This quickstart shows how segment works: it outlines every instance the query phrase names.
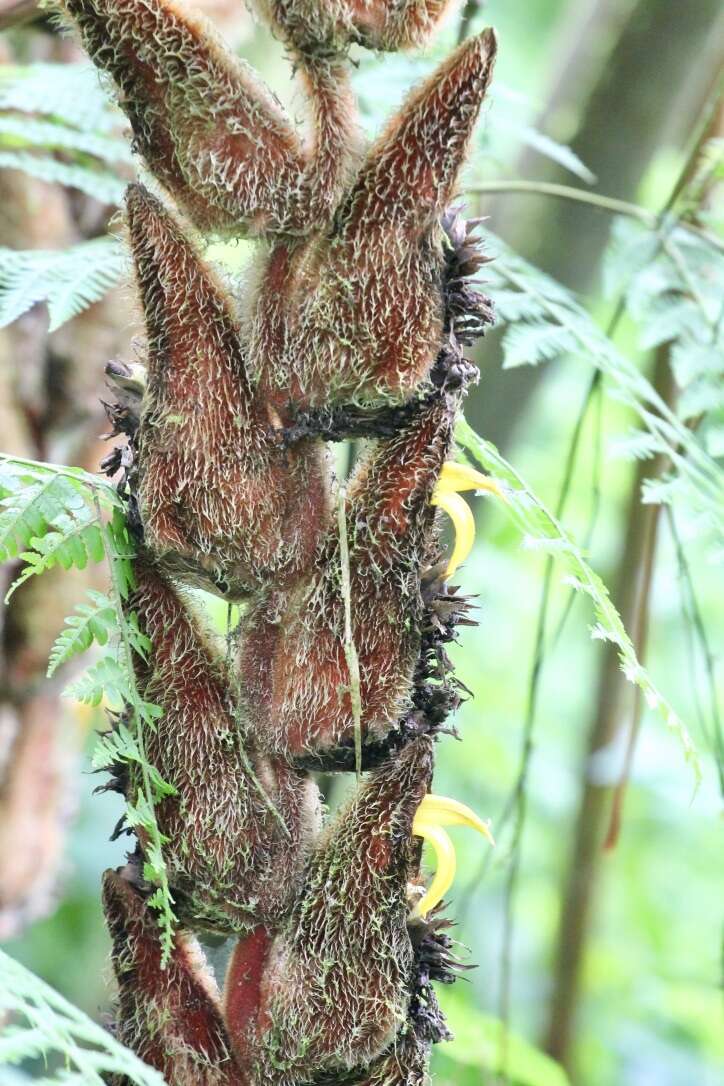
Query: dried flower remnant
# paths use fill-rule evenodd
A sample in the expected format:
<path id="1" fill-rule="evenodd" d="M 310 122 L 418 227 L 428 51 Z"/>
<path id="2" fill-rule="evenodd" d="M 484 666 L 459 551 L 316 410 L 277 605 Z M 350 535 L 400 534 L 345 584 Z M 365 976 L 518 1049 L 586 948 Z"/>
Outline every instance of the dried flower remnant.
<path id="1" fill-rule="evenodd" d="M 137 438 L 138 501 L 146 545 L 176 573 L 185 574 L 224 594 L 242 595 L 273 577 L 280 582 L 309 566 L 329 510 L 326 452 L 321 442 L 309 438 L 288 451 L 281 446 L 275 427 L 276 413 L 268 409 L 250 384 L 244 348 L 225 293 L 170 215 L 142 186 L 131 186 L 127 199 L 129 230 L 147 328 L 148 370 Z"/>
<path id="2" fill-rule="evenodd" d="M 155 772 L 175 790 L 158 804 L 156 814 L 160 830 L 167 840 L 164 853 L 177 914 L 188 927 L 224 934 L 243 933 L 263 922 L 272 926 L 283 917 L 293 901 L 307 853 L 319 826 L 317 786 L 305 775 L 256 751 L 235 709 L 222 662 L 175 588 L 149 566 L 140 562 L 136 564 L 137 587 L 127 604 L 153 647 L 148 661 L 136 657 L 137 678 L 145 699 L 160 706 L 163 714 L 145 738 L 146 755 Z M 132 763 L 124 772 L 118 785 L 133 798 L 140 783 Z M 141 853 L 147 843 L 140 838 Z"/>

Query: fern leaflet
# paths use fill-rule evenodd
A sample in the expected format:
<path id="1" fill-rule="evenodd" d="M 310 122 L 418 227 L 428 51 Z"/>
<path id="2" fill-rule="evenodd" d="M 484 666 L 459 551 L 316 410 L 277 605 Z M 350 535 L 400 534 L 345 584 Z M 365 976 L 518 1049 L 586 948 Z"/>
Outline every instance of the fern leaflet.
<path id="1" fill-rule="evenodd" d="M 21 1065 L 26 1061 L 42 1058 L 50 1069 L 46 1083 L 63 1083 L 68 1086 L 102 1086 L 108 1074 L 124 1077 L 136 1086 L 166 1086 L 162 1074 L 149 1067 L 105 1030 L 22 965 L 0 950 L 0 1015 L 5 1020 L 0 1051 L 0 1062 Z"/>
<path id="2" fill-rule="evenodd" d="M 110 172 L 74 163 L 61 162 L 52 157 L 46 157 L 20 151 L 0 151 L 0 168 L 19 170 L 37 179 L 52 183 L 57 183 L 83 192 L 106 204 L 117 205 L 121 203 L 126 185 L 124 181 Z"/>
<path id="3" fill-rule="evenodd" d="M 31 147 L 48 151 L 61 150 L 89 155 L 108 163 L 133 163 L 133 156 L 127 141 L 111 136 L 82 131 L 50 121 L 34 120 L 24 116 L 13 116 L 0 113 L 0 145 L 9 149 L 18 149 Z"/>
<path id="4" fill-rule="evenodd" d="M 63 630 L 56 640 L 50 655 L 47 676 L 52 677 L 57 668 L 88 649 L 94 641 L 103 647 L 115 633 L 116 625 L 116 614 L 114 605 L 108 596 L 91 589 L 86 593 L 92 602 L 79 604 L 76 609 L 76 613 L 66 618 L 67 629 Z"/>
<path id="5" fill-rule="evenodd" d="M 0 249 L 0 327 L 8 325 L 39 302 L 48 302 L 50 321 L 49 331 L 53 331 L 99 299 L 119 281 L 126 267 L 126 257 L 120 242 L 113 238 L 101 238 L 88 241 L 63 251 L 23 250 Z"/>
<path id="6" fill-rule="evenodd" d="M 143 818 L 147 878 L 158 890 L 152 897 L 160 914 L 161 941 L 165 959 L 171 952 L 175 919 L 162 849 L 164 843 L 153 808 L 172 789 L 147 761 L 144 746 L 144 728 L 153 727 L 161 709 L 141 698 L 135 679 L 133 653 L 146 657 L 152 647 L 133 616 L 127 617 L 124 603 L 133 587 L 133 549 L 121 500 L 113 487 L 84 471 L 0 455 L 0 560 L 17 557 L 26 563 L 10 592 L 24 581 L 55 566 L 83 568 L 89 560 L 107 560 L 111 576 L 111 595 L 91 594 L 92 606 L 82 605 L 58 639 L 51 655 L 50 672 L 95 641 L 105 649 L 99 659 L 65 691 L 83 703 L 96 706 L 105 698 L 127 716 L 128 725 L 112 740 L 101 740 L 102 759 L 112 753 L 115 761 L 135 761 L 140 767 L 143 785 L 129 805 L 132 818 Z"/>
<path id="7" fill-rule="evenodd" d="M 30 65 L 5 65 L 0 68 L 0 109 L 42 115 L 85 132 L 108 132 L 124 124 L 124 118 L 103 88 L 97 70 L 87 63 L 34 63 Z M 48 94 L 48 87 L 52 87 L 52 95 Z"/>
<path id="8" fill-rule="evenodd" d="M 497 260 L 486 267 L 486 286 L 495 297 L 501 289 L 508 292 L 512 289 L 530 301 L 519 303 L 522 311 L 529 305 L 535 317 L 525 316 L 524 321 L 534 326 L 531 340 L 518 325 L 514 333 L 515 361 L 522 362 L 524 353 L 519 344 L 526 343 L 525 352 L 537 361 L 543 360 L 552 349 L 551 344 L 565 346 L 588 360 L 610 378 L 615 395 L 637 413 L 650 437 L 652 450 L 669 458 L 677 474 L 678 488 L 707 518 L 718 535 L 724 537 L 724 472 L 707 451 L 705 445 L 662 399 L 633 362 L 621 354 L 569 291 L 515 254 L 500 240 L 488 234 L 488 247 Z M 718 261 L 722 269 L 715 277 L 720 299 L 724 291 L 724 259 L 711 246 L 682 230 L 673 233 L 673 242 L 687 252 L 680 254 L 685 266 L 691 261 L 689 280 L 693 276 L 695 260 L 708 263 L 709 270 Z M 706 309 L 709 316 L 710 300 L 692 298 L 698 306 Z M 658 278 L 659 284 L 671 282 L 670 269 L 666 278 Z M 541 348 L 536 350 L 534 341 L 537 336 L 542 340 Z M 678 325 L 668 331 L 674 336 Z M 608 281 L 615 282 L 615 276 L 611 273 Z M 652 297 L 661 297 L 653 290 Z"/>
<path id="9" fill-rule="evenodd" d="M 567 571 L 566 584 L 590 597 L 596 621 L 591 633 L 594 638 L 611 641 L 616 645 L 622 670 L 626 678 L 640 687 L 650 708 L 657 709 L 668 727 L 676 732 L 688 763 L 692 766 L 697 787 L 701 778 L 701 768 L 692 740 L 684 724 L 657 688 L 646 670 L 639 662 L 633 645 L 603 582 L 588 563 L 579 547 L 555 517 L 535 495 L 516 471 L 501 455 L 492 443 L 479 437 L 464 419 L 456 426 L 456 438 L 460 445 L 485 469 L 507 484 L 505 509 L 522 532 L 528 546 L 549 554 L 562 564 Z"/>

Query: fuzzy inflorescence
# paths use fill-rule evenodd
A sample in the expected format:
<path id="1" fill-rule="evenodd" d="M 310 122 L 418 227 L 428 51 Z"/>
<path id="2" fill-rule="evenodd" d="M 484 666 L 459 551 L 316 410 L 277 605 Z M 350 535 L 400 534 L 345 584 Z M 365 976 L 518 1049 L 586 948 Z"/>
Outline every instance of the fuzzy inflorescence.
<path id="1" fill-rule="evenodd" d="M 113 80 L 144 163 L 177 205 L 175 212 L 139 184 L 128 188 L 126 218 L 146 332 L 145 358 L 106 367 L 117 398 L 107 409 L 120 444 L 103 462 L 125 498 L 136 545 L 135 588 L 125 606 L 150 648 L 132 658 L 139 695 L 160 710 L 144 741 L 145 770 L 165 783 L 155 814 L 179 928 L 165 962 L 146 872 L 147 830 L 129 817 L 136 842 L 126 867 L 104 877 L 104 905 L 113 942 L 120 1037 L 176 1086 L 423 1086 L 432 1044 L 449 1037 L 431 983 L 452 980 L 457 965 L 439 912 L 422 913 L 420 813 L 430 798 L 434 745 L 463 694 L 444 649 L 460 624 L 470 624 L 468 600 L 452 585 L 439 536 L 439 490 L 465 388 L 478 376 L 462 351 L 492 320 L 489 302 L 469 282 L 484 261 L 469 224 L 449 208 L 495 60 L 495 39 L 490 30 L 463 43 L 411 96 L 367 149 L 357 129 L 349 78 L 349 46 L 391 50 L 424 44 L 447 12 L 444 0 L 257 0 L 260 13 L 287 48 L 308 96 L 310 124 L 305 138 L 253 70 L 232 56 L 204 23 L 169 0 L 63 0 L 93 62 Z M 211 233 L 259 238 L 253 286 L 237 298 L 203 260 L 200 235 Z M 192 591 L 200 586 L 244 607 L 232 644 L 216 644 L 193 607 Z M 315 770 L 365 772 L 346 807 L 322 824 Z M 365 442 L 342 493 L 329 470 L 328 442 L 353 437 Z M 235 940 L 224 984 L 218 987 L 197 938 Z M 112 784 L 133 802 L 144 772 L 143 760 L 117 767 Z"/>

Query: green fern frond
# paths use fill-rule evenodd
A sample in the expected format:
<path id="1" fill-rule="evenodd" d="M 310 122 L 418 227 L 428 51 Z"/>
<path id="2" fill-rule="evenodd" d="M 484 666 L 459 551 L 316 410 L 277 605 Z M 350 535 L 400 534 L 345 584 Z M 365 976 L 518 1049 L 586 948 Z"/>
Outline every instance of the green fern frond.
<path id="1" fill-rule="evenodd" d="M 17 462 L 5 457 L 0 468 L 0 560 L 18 556 L 24 563 L 23 569 L 8 591 L 6 599 L 30 577 L 44 572 L 58 565 L 65 569 L 75 568 L 84 569 L 89 561 L 100 562 L 106 555 L 100 524 L 100 510 L 90 501 L 82 483 L 59 470 L 40 473 L 36 470 L 29 473 Z"/>
<path id="2" fill-rule="evenodd" d="M 636 365 L 619 351 L 569 291 L 519 257 L 495 236 L 487 234 L 486 248 L 497 259 L 486 267 L 486 287 L 495 296 L 499 284 L 531 299 L 543 312 L 545 320 L 538 318 L 534 322 L 535 335 L 542 337 L 544 323 L 556 330 L 550 333 L 554 340 L 563 332 L 569 348 L 598 368 L 610 379 L 612 392 L 638 415 L 657 452 L 670 459 L 685 485 L 680 490 L 698 511 L 705 515 L 713 531 L 724 537 L 724 472 L 708 453 L 702 442 L 662 399 Z M 697 260 L 708 261 L 710 279 L 719 284 L 720 298 L 724 296 L 724 273 L 714 275 L 711 269 L 718 266 L 717 259 L 724 266 L 724 259 L 696 237 L 691 245 L 687 240 L 681 259 L 685 265 L 689 251 L 695 251 Z M 671 238 L 678 245 L 681 231 L 674 231 Z M 711 301 L 707 287 L 707 307 Z M 689 285 L 683 284 L 682 289 L 690 290 Z"/>
<path id="3" fill-rule="evenodd" d="M 26 147 L 41 148 L 48 151 L 60 150 L 91 155 L 107 163 L 133 163 L 133 156 L 127 141 L 116 137 L 89 132 L 80 131 L 62 124 L 9 115 L 0 113 L 0 147 L 17 150 Z"/>
<path id="4" fill-rule="evenodd" d="M 577 345 L 575 337 L 567 330 L 551 323 L 541 322 L 523 322 L 515 324 L 508 330 L 503 342 L 504 357 L 503 368 L 508 369 L 526 365 L 536 366 L 543 362 L 551 361 L 575 352 Z"/>
<path id="5" fill-rule="evenodd" d="M 527 124 L 514 127 L 514 133 L 523 145 L 528 147 L 550 161 L 560 166 L 589 185 L 595 184 L 597 177 L 570 147 L 556 140 L 532 126 Z M 505 122 L 506 118 L 502 117 L 500 121 Z"/>
<path id="6" fill-rule="evenodd" d="M 123 720 L 119 719 L 113 730 L 100 738 L 93 753 L 92 765 L 96 769 L 108 769 L 119 764 L 143 764 L 142 754 L 134 736 Z M 149 766 L 149 776 L 152 784 L 154 800 L 156 801 L 176 793 L 175 786 L 164 780 L 153 766 Z M 158 707 L 146 703 L 147 711 L 157 717 L 160 713 Z"/>
<path id="7" fill-rule="evenodd" d="M 75 613 L 65 619 L 67 629 L 63 630 L 56 640 L 50 655 L 47 676 L 52 677 L 58 667 L 87 650 L 93 642 L 105 646 L 116 630 L 116 613 L 113 603 L 108 596 L 90 588 L 86 593 L 92 602 L 77 605 Z"/>
<path id="8" fill-rule="evenodd" d="M 106 698 L 113 707 L 119 710 L 131 699 L 132 695 L 126 670 L 113 655 L 107 654 L 88 668 L 84 673 L 65 688 L 63 695 L 95 708 Z"/>
<path id="9" fill-rule="evenodd" d="M 566 569 L 568 585 L 589 597 L 596 620 L 591 636 L 616 644 L 621 668 L 626 678 L 640 687 L 650 708 L 657 710 L 667 726 L 677 734 L 687 762 L 692 766 L 697 787 L 701 779 L 701 766 L 691 738 L 683 722 L 656 686 L 645 668 L 639 662 L 632 642 L 602 580 L 591 567 L 577 544 L 555 517 L 536 496 L 517 472 L 502 456 L 492 443 L 479 437 L 463 418 L 456 426 L 456 439 L 465 451 L 485 469 L 507 484 L 505 510 L 523 534 L 527 546 L 550 555 Z"/>
<path id="10" fill-rule="evenodd" d="M 44 573 L 58 565 L 65 570 L 76 568 L 83 571 L 89 561 L 100 562 L 106 555 L 99 526 L 94 520 L 87 523 L 62 515 L 55 520 L 55 529 L 31 540 L 32 550 L 21 553 L 19 557 L 25 564 L 21 573 L 10 586 L 6 595 L 6 603 L 17 589 L 31 577 Z"/>
<path id="11" fill-rule="evenodd" d="M 95 67 L 84 63 L 73 64 L 59 63 L 35 63 L 31 65 L 5 65 L 0 68 L 0 110 L 10 110 L 45 116 L 84 132 L 107 132 L 125 125 L 125 120 L 104 88 Z M 52 86 L 52 96 L 47 92 Z"/>
<path id="12" fill-rule="evenodd" d="M 47 302 L 50 319 L 49 331 L 53 331 L 95 302 L 116 285 L 126 270 L 126 256 L 121 243 L 114 238 L 106 237 L 91 240 L 62 251 L 0 249 L 0 327 L 10 324 L 37 303 Z"/>
<path id="13" fill-rule="evenodd" d="M 541 320 L 545 315 L 545 309 L 538 300 L 522 292 L 509 289 L 502 279 L 494 275 L 493 280 L 495 284 L 494 293 L 495 314 L 498 321 L 507 324 L 514 324 L 521 321 L 534 322 Z M 485 280 L 486 289 L 490 289 L 491 278 L 487 276 Z"/>
<path id="14" fill-rule="evenodd" d="M 81 191 L 105 204 L 120 205 L 127 183 L 108 171 L 76 164 L 62 162 L 53 158 L 29 153 L 3 150 L 0 154 L 0 168 L 18 170 L 45 182 L 55 183 Z"/>
<path id="15" fill-rule="evenodd" d="M 94 607 L 82 605 L 59 638 L 51 656 L 50 670 L 96 641 L 104 647 L 103 655 L 64 692 L 84 703 L 97 707 L 104 698 L 128 715 L 128 728 L 121 734 L 127 745 L 116 738 L 113 761 L 132 760 L 140 764 L 143 786 L 132 807 L 143 812 L 146 840 L 146 878 L 158 889 L 153 896 L 158 911 L 164 957 L 170 954 L 176 920 L 162 851 L 163 839 L 154 815 L 154 807 L 170 789 L 146 759 L 143 729 L 154 726 L 161 710 L 141 697 L 136 683 L 133 662 L 134 652 L 146 657 L 152 647 L 133 617 L 127 617 L 124 603 L 133 587 L 133 548 L 120 497 L 111 485 L 81 470 L 0 455 L 0 560 L 18 557 L 26 563 L 11 591 L 26 579 L 58 565 L 83 567 L 89 560 L 107 560 L 111 576 L 111 595 L 91 594 Z"/>
<path id="16" fill-rule="evenodd" d="M 103 1086 L 107 1075 L 123 1076 L 136 1086 L 166 1086 L 162 1075 L 148 1066 L 104 1029 L 19 963 L 0 950 L 0 1017 L 3 1021 L 3 1032 L 0 1041 L 0 1065 L 16 1064 L 21 1068 L 24 1063 L 42 1059 L 48 1072 L 43 1082 L 71 1086 Z M 2 1083 L 12 1081 L 3 1070 Z"/>
<path id="17" fill-rule="evenodd" d="M 627 292 L 635 276 L 648 266 L 658 251 L 659 241 L 655 232 L 636 223 L 620 218 L 615 220 L 602 261 L 602 281 L 604 296 L 610 300 L 615 299 L 623 292 Z M 635 229 L 627 229 L 631 225 Z"/>

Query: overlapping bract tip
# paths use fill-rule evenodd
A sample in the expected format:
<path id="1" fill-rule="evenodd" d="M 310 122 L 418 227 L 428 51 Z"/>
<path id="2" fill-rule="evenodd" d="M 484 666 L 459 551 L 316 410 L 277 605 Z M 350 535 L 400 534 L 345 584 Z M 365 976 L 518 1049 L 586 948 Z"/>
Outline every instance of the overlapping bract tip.
<path id="1" fill-rule="evenodd" d="M 453 195 L 485 93 L 491 80 L 497 49 L 495 33 L 489 29 L 461 44 L 408 98 L 371 148 L 341 214 L 344 235 L 359 234 L 384 224 L 415 234 L 425 230 L 443 210 Z"/>
<path id="2" fill-rule="evenodd" d="M 157 920 L 142 896 L 123 871 L 107 870 L 103 877 L 103 907 L 112 941 L 112 963 L 118 984 L 118 1038 L 146 1062 L 161 1071 L 167 1081 L 175 1086 L 240 1086 L 229 1055 L 230 1045 L 217 1002 L 213 979 L 204 967 L 201 951 L 192 935 L 176 934 L 168 963 L 162 966 Z M 110 1079 L 114 1086 L 125 1086 L 128 1080 L 121 1076 Z"/>
<path id="3" fill-rule="evenodd" d="M 412 826 L 416 811 L 428 787 L 432 770 L 432 743 L 427 737 L 413 741 L 371 775 L 333 824 L 309 863 L 305 882 L 286 931 L 279 936 L 260 1007 L 260 1021 L 269 1024 L 260 1039 L 256 1078 L 272 1086 L 282 1086 L 359 1066 L 364 1068 L 389 1048 L 404 1025 L 410 1001 L 414 953 L 408 929 L 408 880 L 416 874 L 419 850 L 414 841 Z"/>
<path id="4" fill-rule="evenodd" d="M 318 803 L 316 788 L 308 778 L 260 753 L 242 726 L 219 651 L 176 587 L 144 561 L 135 561 L 136 587 L 126 604 L 153 648 L 149 658 L 135 657 L 136 679 L 143 698 L 161 708 L 161 716 L 146 738 L 145 753 L 152 772 L 173 789 L 156 807 L 157 824 L 166 841 L 164 856 L 178 916 L 189 928 L 227 934 L 246 932 L 262 922 L 272 924 L 284 916 L 293 902 L 306 855 L 317 829 Z M 131 800 L 142 783 L 139 767 L 133 762 L 124 772 L 123 789 Z M 148 843 L 142 832 L 138 834 L 142 853 Z"/>
<path id="5" fill-rule="evenodd" d="M 260 381 L 279 402 L 291 392 L 300 406 L 313 408 L 332 402 L 373 406 L 406 400 L 424 387 L 445 337 L 445 303 L 441 290 L 447 262 L 439 216 L 453 194 L 491 74 L 496 44 L 491 30 L 465 43 L 411 95 L 377 141 L 372 144 L 335 216 L 333 229 L 311 242 L 308 249 L 290 256 L 286 248 L 274 253 L 266 272 L 274 287 L 262 286 L 251 324 L 250 348 L 255 357 L 266 359 Z M 464 330 L 466 336 L 480 334 L 488 312 L 482 310 Z M 473 255 L 454 272 L 459 275 L 473 264 Z"/>
<path id="6" fill-rule="evenodd" d="M 119 101 L 131 124 L 137 148 L 150 169 L 201 230 L 230 231 L 252 234 L 305 231 L 331 205 L 344 170 L 343 145 L 336 146 L 338 170 L 325 179 L 329 189 L 318 194 L 312 174 L 315 163 L 304 150 L 296 129 L 275 97 L 249 65 L 235 57 L 222 43 L 205 20 L 180 10 L 171 0 L 64 0 L 65 8 L 77 26 L 84 46 L 97 66 L 110 74 L 116 85 Z M 333 94 L 327 108 L 344 113 L 348 105 Z"/>
<path id="7" fill-rule="evenodd" d="M 147 329 L 147 384 L 141 404 L 138 431 L 138 504 L 146 542 L 174 574 L 184 575 L 225 596 L 244 596 L 273 576 L 283 578 L 307 566 L 329 514 L 327 454 L 321 442 L 307 441 L 285 451 L 273 429 L 274 415 L 249 382 L 246 352 L 229 297 L 170 213 L 141 185 L 130 186 L 127 201 L 129 233 Z"/>
<path id="8" fill-rule="evenodd" d="M 424 605 L 419 586 L 420 571 L 438 559 L 435 511 L 429 502 L 452 439 L 454 399 L 443 394 L 419 403 L 397 435 L 373 443 L 359 462 L 349 483 L 345 514 L 349 559 L 352 636 L 359 664 L 361 712 L 359 723 L 363 748 L 383 746 L 399 733 L 399 720 L 410 707 L 412 686 L 421 649 L 421 628 Z M 328 769 L 344 768 L 354 746 L 355 728 L 348 663 L 343 645 L 345 602 L 341 586 L 339 525 L 331 524 L 304 588 L 295 588 L 286 596 L 274 591 L 254 602 L 243 619 L 239 666 L 249 718 L 258 736 L 275 754 L 297 763 L 317 762 Z"/>

